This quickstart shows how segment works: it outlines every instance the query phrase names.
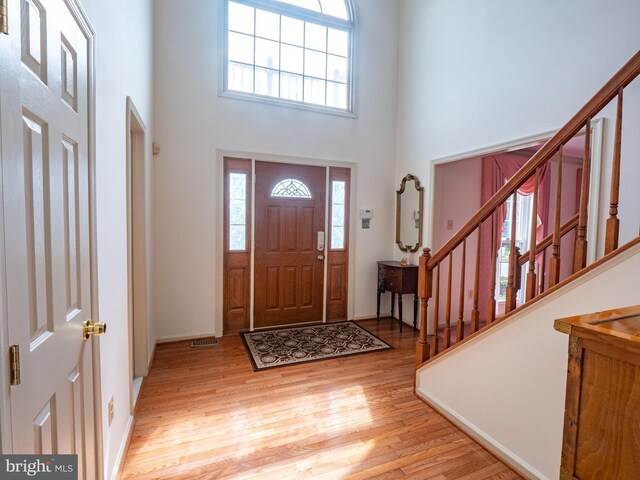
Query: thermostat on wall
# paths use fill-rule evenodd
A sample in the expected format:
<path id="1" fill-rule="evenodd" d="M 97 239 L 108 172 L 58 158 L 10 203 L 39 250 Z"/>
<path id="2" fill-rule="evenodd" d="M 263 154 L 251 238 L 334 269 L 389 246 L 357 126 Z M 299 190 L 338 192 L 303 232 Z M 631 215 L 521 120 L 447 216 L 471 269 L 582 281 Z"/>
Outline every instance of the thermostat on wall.
<path id="1" fill-rule="evenodd" d="M 370 209 L 361 209 L 360 212 L 360 218 L 363 219 L 371 219 L 373 216 L 373 211 Z"/>
<path id="2" fill-rule="evenodd" d="M 369 229 L 370 227 L 370 220 L 373 216 L 373 211 L 370 209 L 361 209 L 360 212 L 360 216 L 362 224 L 362 229 Z"/>

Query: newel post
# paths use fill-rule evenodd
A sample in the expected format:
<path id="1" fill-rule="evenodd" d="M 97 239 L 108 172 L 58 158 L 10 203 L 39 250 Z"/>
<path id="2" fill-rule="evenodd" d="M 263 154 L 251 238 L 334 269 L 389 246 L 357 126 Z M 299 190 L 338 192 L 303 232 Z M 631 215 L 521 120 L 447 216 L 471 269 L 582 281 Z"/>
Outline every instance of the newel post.
<path id="1" fill-rule="evenodd" d="M 421 364 L 429 358 L 430 347 L 427 338 L 427 320 L 428 302 L 432 295 L 432 271 L 428 267 L 428 263 L 431 258 L 430 249 L 424 247 L 423 253 L 419 260 L 418 293 L 421 300 L 420 325 L 420 332 L 419 339 L 417 343 L 416 354 L 416 364 Z"/>

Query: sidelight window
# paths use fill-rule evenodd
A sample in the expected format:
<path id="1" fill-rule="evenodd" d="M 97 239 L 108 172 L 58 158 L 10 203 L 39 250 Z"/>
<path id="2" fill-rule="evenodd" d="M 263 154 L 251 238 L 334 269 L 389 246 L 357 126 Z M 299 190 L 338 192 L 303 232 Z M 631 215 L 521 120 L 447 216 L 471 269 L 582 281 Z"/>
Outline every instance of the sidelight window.
<path id="1" fill-rule="evenodd" d="M 345 204 L 346 182 L 342 180 L 332 180 L 331 211 L 331 249 L 345 249 Z"/>
<path id="2" fill-rule="evenodd" d="M 229 209 L 228 213 L 229 223 L 228 241 L 230 251 L 243 251 L 247 249 L 247 174 L 233 172 L 229 174 Z"/>

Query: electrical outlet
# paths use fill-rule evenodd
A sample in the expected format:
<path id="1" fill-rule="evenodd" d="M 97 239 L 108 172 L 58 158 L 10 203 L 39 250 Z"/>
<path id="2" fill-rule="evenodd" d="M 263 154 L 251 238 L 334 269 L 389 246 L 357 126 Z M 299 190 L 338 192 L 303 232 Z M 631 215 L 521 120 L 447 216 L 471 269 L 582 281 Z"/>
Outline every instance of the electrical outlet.
<path id="1" fill-rule="evenodd" d="M 447 230 L 453 230 L 453 221 L 452 219 L 448 219 L 447 222 Z"/>
<path id="2" fill-rule="evenodd" d="M 108 423 L 110 427 L 114 418 L 114 400 L 112 396 L 108 404 Z"/>
<path id="3" fill-rule="evenodd" d="M 471 300 L 473 299 L 473 289 L 469 289 L 468 292 L 468 299 Z"/>

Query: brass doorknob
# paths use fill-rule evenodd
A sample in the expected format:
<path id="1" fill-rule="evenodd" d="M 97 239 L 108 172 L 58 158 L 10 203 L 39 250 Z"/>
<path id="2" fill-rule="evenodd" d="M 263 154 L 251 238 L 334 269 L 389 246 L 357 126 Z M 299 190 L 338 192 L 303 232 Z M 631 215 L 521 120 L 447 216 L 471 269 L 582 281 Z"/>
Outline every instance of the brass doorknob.
<path id="1" fill-rule="evenodd" d="M 107 325 L 101 322 L 95 322 L 92 320 L 88 320 L 84 322 L 83 333 L 83 339 L 86 340 L 93 335 L 98 336 L 102 335 L 106 333 Z"/>

